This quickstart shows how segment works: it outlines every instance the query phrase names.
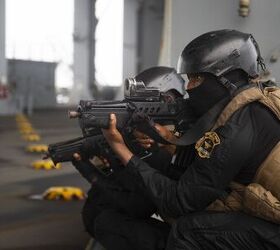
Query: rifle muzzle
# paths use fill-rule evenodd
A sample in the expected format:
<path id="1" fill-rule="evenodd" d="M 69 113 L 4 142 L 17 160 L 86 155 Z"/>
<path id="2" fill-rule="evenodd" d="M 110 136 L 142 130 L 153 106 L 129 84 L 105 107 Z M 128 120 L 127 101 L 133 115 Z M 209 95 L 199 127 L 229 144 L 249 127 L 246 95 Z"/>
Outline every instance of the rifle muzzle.
<path id="1" fill-rule="evenodd" d="M 81 112 L 74 111 L 70 111 L 68 112 L 68 116 L 70 119 L 75 118 L 79 118 L 81 114 L 79 113 Z"/>
<path id="2" fill-rule="evenodd" d="M 43 155 L 42 159 L 45 160 L 49 158 L 50 158 L 50 154 L 48 153 L 47 153 Z"/>

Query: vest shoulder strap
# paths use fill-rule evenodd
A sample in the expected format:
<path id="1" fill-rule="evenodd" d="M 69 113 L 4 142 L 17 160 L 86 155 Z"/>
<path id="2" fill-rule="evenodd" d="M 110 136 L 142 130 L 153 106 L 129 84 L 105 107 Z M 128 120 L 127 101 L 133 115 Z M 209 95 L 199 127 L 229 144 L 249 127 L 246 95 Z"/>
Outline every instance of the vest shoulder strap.
<path id="1" fill-rule="evenodd" d="M 264 98 L 262 98 L 258 101 L 260 102 L 269 108 L 276 116 L 280 121 L 280 88 L 278 87 L 267 87 L 266 89 L 265 87 L 263 94 L 264 94 Z"/>
<path id="2" fill-rule="evenodd" d="M 212 129 L 213 130 L 214 130 L 219 127 L 224 125 L 235 112 L 246 105 L 253 102 L 257 101 L 263 104 L 269 108 L 278 118 L 280 121 L 280 89 L 277 87 L 268 87 L 263 90 L 263 92 L 260 88 L 256 87 L 254 88 L 250 88 L 245 90 L 241 92 L 237 95 L 229 102 L 221 113 Z"/>

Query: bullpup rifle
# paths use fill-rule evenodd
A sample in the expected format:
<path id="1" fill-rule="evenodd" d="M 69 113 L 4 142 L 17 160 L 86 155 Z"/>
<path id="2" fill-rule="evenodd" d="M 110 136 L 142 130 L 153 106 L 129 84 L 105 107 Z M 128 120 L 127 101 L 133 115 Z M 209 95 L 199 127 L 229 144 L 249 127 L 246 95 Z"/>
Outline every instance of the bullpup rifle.
<path id="1" fill-rule="evenodd" d="M 169 91 L 162 93 L 159 88 L 146 86 L 145 83 L 134 78 L 126 78 L 124 86 L 124 100 L 118 101 L 103 101 L 81 100 L 76 110 L 69 112 L 69 118 L 78 118 L 80 127 L 84 136 L 89 136 L 97 133 L 103 128 L 109 128 L 109 117 L 110 113 L 114 113 L 117 118 L 117 128 L 123 133 L 129 133 L 135 128 L 143 132 L 148 135 L 157 142 L 165 144 L 170 143 L 160 136 L 154 126 L 154 123 L 158 123 L 162 125 L 173 125 L 177 132 L 184 131 L 189 124 L 194 120 L 192 112 L 187 103 L 181 96 L 177 98 L 172 91 Z M 181 77 L 175 72 L 171 72 L 166 80 L 167 82 L 182 81 Z"/>

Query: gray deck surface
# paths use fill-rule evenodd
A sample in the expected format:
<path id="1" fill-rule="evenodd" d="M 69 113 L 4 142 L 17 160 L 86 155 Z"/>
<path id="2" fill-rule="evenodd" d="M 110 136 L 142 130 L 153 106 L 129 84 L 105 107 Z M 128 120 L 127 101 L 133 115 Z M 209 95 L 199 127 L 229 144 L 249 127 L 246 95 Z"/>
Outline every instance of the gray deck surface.
<path id="1" fill-rule="evenodd" d="M 28 195 L 38 194 L 42 193 L 45 189 L 51 186 L 68 185 L 81 187 L 85 192 L 90 187 L 87 183 L 76 171 L 70 164 L 63 164 L 62 169 L 49 171 L 33 170 L 30 165 L 32 161 L 41 159 L 41 154 L 32 154 L 25 152 L 25 147 L 32 143 L 22 140 L 15 120 L 15 116 L 0 116 L 0 250 L 33 250 L 37 249 L 44 250 L 75 250 L 84 249 L 89 239 L 88 235 L 84 230 L 81 219 L 80 213 L 83 205 L 83 201 L 66 202 L 62 201 L 51 201 L 32 200 L 28 199 Z M 28 117 L 33 126 L 43 138 L 38 143 L 50 143 L 73 138 L 80 135 L 80 131 L 76 121 L 67 119 L 67 109 L 61 109 L 59 110 L 51 110 L 39 112 L 35 112 L 32 117 Z"/>

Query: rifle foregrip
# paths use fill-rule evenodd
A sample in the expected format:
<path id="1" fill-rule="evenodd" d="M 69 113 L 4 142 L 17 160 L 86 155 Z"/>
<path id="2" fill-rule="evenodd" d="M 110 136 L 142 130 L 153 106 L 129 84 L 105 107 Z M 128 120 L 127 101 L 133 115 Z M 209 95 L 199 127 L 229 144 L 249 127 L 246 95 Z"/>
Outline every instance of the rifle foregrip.
<path id="1" fill-rule="evenodd" d="M 122 112 L 112 111 L 110 110 L 105 113 L 101 114 L 92 114 L 94 113 L 88 114 L 83 114 L 81 118 L 80 119 L 80 126 L 82 129 L 97 128 L 109 129 L 110 119 L 110 114 L 113 113 L 116 115 L 117 121 L 117 128 L 119 129 L 123 129 L 127 123 L 129 119 L 130 115 L 126 110 L 126 112 Z"/>
<path id="2" fill-rule="evenodd" d="M 96 115 L 85 115 L 81 117 L 80 122 L 80 127 L 83 128 L 105 128 L 105 129 L 109 128 L 109 114 L 107 115 L 98 116 Z"/>

